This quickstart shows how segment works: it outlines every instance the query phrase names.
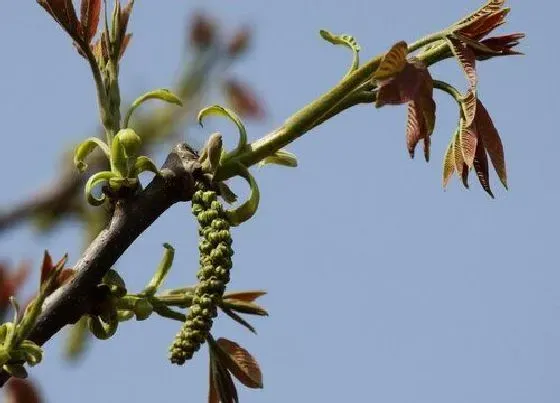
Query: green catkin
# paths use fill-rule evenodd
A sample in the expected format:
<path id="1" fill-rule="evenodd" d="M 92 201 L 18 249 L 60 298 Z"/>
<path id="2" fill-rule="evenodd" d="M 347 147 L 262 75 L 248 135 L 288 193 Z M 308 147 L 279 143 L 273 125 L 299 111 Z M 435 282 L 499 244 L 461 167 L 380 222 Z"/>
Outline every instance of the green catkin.
<path id="1" fill-rule="evenodd" d="M 227 283 L 229 282 L 233 251 L 231 247 L 232 242 L 229 223 L 221 203 L 217 199 L 216 192 L 207 190 L 200 183 L 192 198 L 192 211 L 199 223 L 199 229 L 200 241 L 199 245 L 200 257 L 200 266 L 197 276 L 199 282 L 195 288 L 192 302 L 184 324 L 170 348 L 170 359 L 172 363 L 181 364 L 192 358 L 193 354 L 202 346 L 211 328 L 213 319 L 217 314 L 217 307 L 223 295 Z"/>

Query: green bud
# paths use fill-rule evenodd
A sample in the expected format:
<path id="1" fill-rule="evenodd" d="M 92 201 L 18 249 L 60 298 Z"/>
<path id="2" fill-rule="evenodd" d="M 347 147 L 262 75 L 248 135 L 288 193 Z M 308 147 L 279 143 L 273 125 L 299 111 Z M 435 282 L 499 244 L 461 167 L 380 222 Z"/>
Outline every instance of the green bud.
<path id="1" fill-rule="evenodd" d="M 146 299 L 141 299 L 136 303 L 134 311 L 136 315 L 136 319 L 139 321 L 145 320 L 146 319 L 150 316 L 153 311 L 153 307 L 151 303 Z"/>

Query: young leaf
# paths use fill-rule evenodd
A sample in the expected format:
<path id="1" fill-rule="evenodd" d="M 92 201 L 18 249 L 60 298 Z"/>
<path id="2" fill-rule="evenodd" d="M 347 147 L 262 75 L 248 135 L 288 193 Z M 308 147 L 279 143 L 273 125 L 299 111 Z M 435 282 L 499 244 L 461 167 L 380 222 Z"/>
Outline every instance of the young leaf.
<path id="1" fill-rule="evenodd" d="M 378 80 L 386 79 L 394 76 L 403 70 L 406 64 L 406 57 L 408 53 L 408 46 L 406 42 L 400 41 L 392 46 L 390 50 L 384 55 L 377 69 L 373 75 L 373 79 Z"/>
<path id="2" fill-rule="evenodd" d="M 475 54 L 468 46 L 452 36 L 448 36 L 447 41 L 454 56 L 457 61 L 460 65 L 464 72 L 467 78 L 469 83 L 470 89 L 474 92 L 476 87 L 477 81 L 477 76 L 475 68 Z"/>
<path id="3" fill-rule="evenodd" d="M 241 383 L 250 388 L 263 388 L 262 374 L 256 360 L 244 349 L 234 342 L 224 338 L 220 338 L 215 342 L 226 355 L 230 359 L 221 361 Z"/>
<path id="4" fill-rule="evenodd" d="M 419 107 L 418 102 L 410 101 L 408 105 L 406 136 L 407 149 L 411 158 L 414 158 L 415 148 L 420 139 L 424 138 L 426 135 L 426 127 L 422 112 Z"/>
<path id="5" fill-rule="evenodd" d="M 124 123 L 124 127 L 128 129 L 129 120 L 131 116 L 135 109 L 148 100 L 157 99 L 180 106 L 182 106 L 182 101 L 177 95 L 173 94 L 170 90 L 166 89 L 159 89 L 150 91 L 137 98 L 131 105 L 125 116 Z"/>
<path id="6" fill-rule="evenodd" d="M 459 126 L 456 130 L 453 139 L 453 144 L 454 166 L 456 171 L 459 176 L 461 176 L 463 172 L 463 168 L 465 164 L 462 152 L 460 140 L 460 133 L 462 125 L 461 122 Z"/>
<path id="7" fill-rule="evenodd" d="M 351 50 L 353 54 L 353 59 L 352 64 L 349 70 L 348 74 L 357 69 L 359 65 L 359 52 L 361 49 L 355 38 L 353 36 L 345 34 L 337 35 L 331 33 L 325 30 L 320 30 L 320 34 L 323 39 L 332 44 L 345 46 Z"/>
<path id="8" fill-rule="evenodd" d="M 110 151 L 108 146 L 101 140 L 95 137 L 90 137 L 82 142 L 76 149 L 74 153 L 74 157 L 73 162 L 80 172 L 83 172 L 87 169 L 87 165 L 84 161 L 86 157 L 98 147 L 101 149 L 107 158 L 110 158 Z"/>
<path id="9" fill-rule="evenodd" d="M 81 13 L 80 20 L 82 27 L 82 36 L 85 43 L 89 45 L 91 42 L 92 38 L 96 35 L 99 22 L 100 13 L 101 7 L 101 0 L 82 0 L 81 5 Z"/>
<path id="10" fill-rule="evenodd" d="M 221 361 L 216 355 L 212 348 L 210 348 L 210 361 L 211 381 L 214 386 L 215 391 L 218 396 L 218 401 L 222 403 L 238 403 L 238 397 L 235 385 L 228 370 L 224 366 Z"/>
<path id="11" fill-rule="evenodd" d="M 477 106 L 477 111 L 476 128 L 479 136 L 486 150 L 502 184 L 507 190 L 507 177 L 503 146 L 498 132 L 494 125 L 490 116 L 487 110 L 479 100 Z"/>
<path id="12" fill-rule="evenodd" d="M 229 292 L 224 294 L 223 299 L 230 299 L 242 301 L 247 302 L 254 302 L 258 298 L 267 294 L 267 292 L 262 290 L 258 290 L 254 291 L 231 292 Z"/>
<path id="13" fill-rule="evenodd" d="M 443 163 L 443 179 L 442 177 L 443 188 L 446 187 L 450 179 L 455 171 L 454 158 L 454 151 L 453 147 L 454 143 L 453 138 L 449 143 L 446 150 Z"/>
<path id="14" fill-rule="evenodd" d="M 484 5 L 474 12 L 470 14 L 453 25 L 456 26 L 464 26 L 465 24 L 475 22 L 488 15 L 494 13 L 502 8 L 506 0 L 488 0 Z"/>
<path id="15" fill-rule="evenodd" d="M 175 250 L 169 243 L 163 243 L 164 250 L 164 254 L 157 269 L 155 274 L 146 287 L 142 292 L 146 295 L 153 296 L 162 284 L 170 269 L 173 263 Z"/>
<path id="16" fill-rule="evenodd" d="M 222 311 L 227 315 L 233 320 L 245 327 L 250 331 L 255 334 L 257 333 L 255 328 L 249 323 L 239 315 L 234 312 L 230 309 L 223 307 L 222 306 Z"/>
<path id="17" fill-rule="evenodd" d="M 232 226 L 236 226 L 250 219 L 257 211 L 260 199 L 260 194 L 257 182 L 246 167 L 239 165 L 241 177 L 242 175 L 250 185 L 250 198 L 238 207 L 231 210 L 227 210 L 226 213 L 229 221 Z"/>
<path id="18" fill-rule="evenodd" d="M 473 162 L 473 166 L 482 187 L 493 199 L 494 196 L 491 190 L 489 180 L 489 175 L 487 155 L 482 142 L 478 142 L 476 150 L 475 157 Z"/>
<path id="19" fill-rule="evenodd" d="M 232 121 L 237 127 L 239 132 L 239 140 L 236 149 L 231 153 L 235 155 L 243 150 L 247 145 L 247 134 L 246 129 L 240 118 L 232 111 L 228 109 L 218 105 L 214 105 L 205 108 L 200 111 L 197 119 L 200 125 L 203 126 L 202 122 L 207 116 L 216 115 L 225 117 Z"/>
<path id="20" fill-rule="evenodd" d="M 476 131 L 472 127 L 468 127 L 463 125 L 460 130 L 460 140 L 461 150 L 464 162 L 467 166 L 472 167 L 473 162 L 476 150 L 478 140 Z"/>
<path id="21" fill-rule="evenodd" d="M 461 110 L 465 120 L 464 125 L 467 127 L 471 126 L 471 125 L 474 120 L 476 111 L 477 99 L 475 92 L 470 88 L 465 95 L 460 99 L 461 106 Z"/>
<path id="22" fill-rule="evenodd" d="M 258 165 L 263 166 L 267 164 L 273 164 L 290 167 L 297 167 L 297 159 L 295 155 L 283 149 L 277 151 L 272 155 L 267 157 L 260 161 Z"/>

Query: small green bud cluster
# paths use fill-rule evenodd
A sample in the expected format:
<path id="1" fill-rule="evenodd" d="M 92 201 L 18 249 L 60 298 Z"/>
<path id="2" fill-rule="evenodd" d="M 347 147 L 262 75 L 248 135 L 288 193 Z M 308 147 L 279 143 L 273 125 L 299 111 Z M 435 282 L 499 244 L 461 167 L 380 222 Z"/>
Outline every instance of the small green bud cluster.
<path id="1" fill-rule="evenodd" d="M 170 348 L 170 359 L 173 363 L 180 364 L 191 358 L 204 342 L 207 337 L 212 325 L 212 319 L 217 316 L 217 306 L 221 300 L 230 276 L 229 272 L 232 266 L 232 255 L 230 227 L 221 203 L 217 199 L 217 192 L 200 189 L 192 197 L 192 211 L 199 223 L 199 234 L 201 238 L 199 245 L 200 255 L 200 268 L 197 274 L 199 282 L 195 288 L 192 302 L 185 322 Z"/>

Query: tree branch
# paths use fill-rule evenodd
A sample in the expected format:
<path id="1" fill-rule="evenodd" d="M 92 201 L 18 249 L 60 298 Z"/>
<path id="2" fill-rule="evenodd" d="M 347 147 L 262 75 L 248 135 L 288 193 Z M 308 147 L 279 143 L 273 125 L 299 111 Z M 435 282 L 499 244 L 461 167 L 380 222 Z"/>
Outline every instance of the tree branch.
<path id="1" fill-rule="evenodd" d="M 107 228 L 102 231 L 86 250 L 74 267 L 76 274 L 71 282 L 57 290 L 46 300 L 40 315 L 28 338 L 41 346 L 66 325 L 73 323 L 90 310 L 95 289 L 107 271 L 136 239 L 141 234 L 164 212 L 175 203 L 190 200 L 194 191 L 195 181 L 201 177 L 202 171 L 195 152 L 185 144 L 178 144 L 170 153 L 161 169 L 162 174 L 155 177 L 147 187 L 131 198 L 117 202 L 113 216 Z M 0 387 L 11 377 L 3 370 L 0 374 Z"/>

